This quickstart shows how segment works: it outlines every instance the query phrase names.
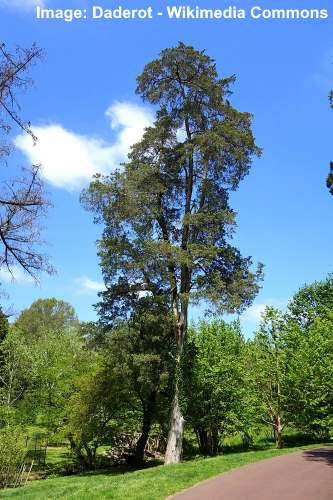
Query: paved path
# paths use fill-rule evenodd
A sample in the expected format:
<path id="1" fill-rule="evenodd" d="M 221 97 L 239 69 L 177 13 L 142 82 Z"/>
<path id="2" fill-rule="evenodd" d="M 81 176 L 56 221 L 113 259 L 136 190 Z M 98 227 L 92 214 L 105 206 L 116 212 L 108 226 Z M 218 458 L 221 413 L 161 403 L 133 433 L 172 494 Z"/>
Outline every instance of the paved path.
<path id="1" fill-rule="evenodd" d="M 333 500 L 333 448 L 325 447 L 326 448 L 313 449 L 272 458 L 254 463 L 226 473 L 213 479 L 207 480 L 187 490 L 172 497 L 173 500 L 306 500 Z"/>

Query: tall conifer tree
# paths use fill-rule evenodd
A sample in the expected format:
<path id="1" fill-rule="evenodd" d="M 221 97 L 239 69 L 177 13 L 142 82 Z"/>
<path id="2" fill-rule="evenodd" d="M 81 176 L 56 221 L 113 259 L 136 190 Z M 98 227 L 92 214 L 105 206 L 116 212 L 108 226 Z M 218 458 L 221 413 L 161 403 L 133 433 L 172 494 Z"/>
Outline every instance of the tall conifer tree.
<path id="1" fill-rule="evenodd" d="M 128 161 L 123 168 L 106 177 L 97 176 L 82 196 L 83 204 L 97 214 L 97 220 L 103 222 L 105 227 L 99 246 L 101 265 L 107 290 L 101 293 L 99 311 L 103 321 L 112 325 L 119 317 L 128 317 L 140 301 L 148 299 L 167 304 L 173 317 L 174 355 L 174 384 L 169 433 L 165 462 L 172 463 L 181 460 L 184 421 L 179 400 L 179 382 L 182 353 L 187 331 L 189 305 L 200 301 L 223 312 L 238 312 L 251 303 L 258 290 L 262 272 L 261 264 L 255 271 L 251 271 L 251 258 L 243 256 L 230 242 L 235 226 L 235 212 L 229 207 L 229 192 L 237 189 L 241 180 L 248 174 L 253 156 L 260 156 L 251 128 L 252 116 L 248 113 L 237 111 L 229 102 L 230 86 L 235 80 L 235 76 L 219 79 L 214 61 L 204 53 L 180 42 L 177 47 L 163 50 L 159 58 L 147 64 L 138 80 L 137 92 L 146 101 L 158 107 L 154 126 L 147 129 L 141 141 L 133 146 Z"/>

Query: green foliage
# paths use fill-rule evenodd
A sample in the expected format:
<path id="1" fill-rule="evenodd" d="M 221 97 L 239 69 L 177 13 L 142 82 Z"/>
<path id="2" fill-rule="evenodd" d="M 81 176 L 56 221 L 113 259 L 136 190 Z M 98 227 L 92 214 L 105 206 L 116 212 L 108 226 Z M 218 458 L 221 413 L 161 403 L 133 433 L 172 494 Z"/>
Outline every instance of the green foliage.
<path id="1" fill-rule="evenodd" d="M 0 305 L 0 343 L 5 339 L 8 333 L 9 329 L 9 323 L 8 318 L 3 311 L 3 310 Z"/>
<path id="2" fill-rule="evenodd" d="M 18 476 L 20 468 L 24 461 L 26 451 L 24 437 L 20 429 L 13 427 L 6 427 L 0 430 L 0 488 L 5 488 L 8 486 L 13 486 Z"/>
<path id="3" fill-rule="evenodd" d="M 167 387 L 173 346 L 171 334 L 172 330 L 172 323 L 167 310 L 158 308 L 152 304 L 150 310 L 142 306 L 129 322 L 119 324 L 118 328 L 112 331 L 107 335 L 103 352 L 105 369 L 121 380 L 128 380 L 130 392 L 134 392 L 139 400 L 145 405 L 153 393 L 157 394 L 165 391 Z"/>
<path id="4" fill-rule="evenodd" d="M 96 213 L 97 219 L 105 224 L 103 237 L 99 244 L 99 253 L 107 291 L 101 293 L 100 313 L 102 318 L 110 322 L 119 317 L 126 317 L 146 292 L 157 298 L 164 297 L 169 304 L 173 296 L 175 307 L 185 315 L 188 301 L 203 298 L 222 310 L 235 311 L 250 303 L 258 289 L 258 281 L 261 277 L 261 267 L 254 274 L 250 270 L 251 260 L 241 256 L 239 251 L 228 243 L 235 225 L 235 215 L 228 203 L 229 191 L 235 189 L 249 170 L 252 157 L 260 154 L 251 131 L 251 116 L 232 107 L 227 99 L 231 93 L 229 87 L 235 77 L 219 80 L 214 62 L 206 55 L 180 43 L 178 47 L 164 50 L 159 59 L 147 65 L 138 80 L 138 91 L 144 99 L 159 106 L 155 125 L 147 129 L 141 141 L 133 146 L 129 159 L 123 170 L 106 177 L 99 176 L 82 195 L 83 205 Z M 184 138 L 179 140 L 179 128 L 184 130 Z"/>
<path id="5" fill-rule="evenodd" d="M 36 422 L 47 427 L 50 432 L 55 432 L 62 424 L 64 416 L 64 409 L 68 398 L 73 391 L 73 381 L 87 366 L 88 362 L 93 363 L 94 355 L 83 349 L 84 343 L 75 329 L 77 322 L 74 310 L 69 304 L 53 299 L 44 299 L 34 302 L 31 307 L 22 313 L 10 330 L 7 336 L 0 346 L 0 353 L 2 361 L 0 365 L 0 394 L 1 400 L 0 413 L 3 423 L 9 420 L 21 423 L 31 423 Z"/>
<path id="6" fill-rule="evenodd" d="M 38 299 L 27 309 L 21 312 L 20 316 L 15 323 L 16 327 L 28 338 L 32 341 L 46 332 L 61 332 L 70 330 L 78 327 L 78 320 L 74 308 L 67 302 L 53 298 L 47 299 Z"/>
<path id="7" fill-rule="evenodd" d="M 99 372 L 94 375 L 82 376 L 77 382 L 76 390 L 71 397 L 67 409 L 67 421 L 66 430 L 70 443 L 72 452 L 79 465 L 85 469 L 90 469 L 96 467 L 96 452 L 98 447 L 103 444 L 109 444 L 118 425 L 118 421 L 121 421 L 124 416 L 121 412 L 125 405 L 129 395 L 120 389 L 122 388 L 111 383 L 109 377 L 105 377 L 105 373 Z"/>
<path id="8" fill-rule="evenodd" d="M 175 47 L 161 51 L 159 58 L 147 64 L 138 79 L 137 92 L 145 101 L 158 106 L 154 125 L 146 129 L 141 141 L 133 145 L 127 164 L 107 177 L 98 175 L 81 197 L 85 207 L 96 214 L 96 221 L 104 224 L 103 236 L 99 243 L 99 257 L 107 290 L 100 293 L 99 314 L 104 323 L 111 324 L 120 319 L 127 319 L 148 296 L 161 305 L 167 306 L 173 315 L 173 338 L 178 352 L 174 359 L 174 395 L 171 407 L 172 412 L 166 461 L 180 461 L 183 429 L 183 420 L 179 409 L 177 384 L 180 377 L 180 361 L 187 332 L 189 304 L 201 301 L 216 310 L 231 312 L 241 311 L 250 304 L 257 293 L 262 275 L 262 264 L 253 271 L 251 258 L 242 256 L 239 250 L 230 243 L 235 227 L 235 214 L 229 204 L 229 195 L 249 172 L 253 157 L 261 154 L 251 130 L 252 116 L 248 113 L 237 111 L 230 103 L 230 86 L 235 80 L 234 76 L 222 79 L 218 77 L 215 62 L 203 52 L 180 43 Z"/>
<path id="9" fill-rule="evenodd" d="M 302 287 L 294 296 L 288 306 L 288 313 L 283 315 L 273 308 L 266 309 L 260 329 L 256 334 L 253 342 L 249 344 L 253 366 L 252 382 L 262 409 L 261 413 L 263 420 L 271 423 L 277 440 L 280 432 L 280 445 L 284 428 L 289 425 L 315 436 L 326 437 L 332 434 L 333 376 L 332 368 L 333 346 L 333 285 L 332 274 L 325 280 Z M 266 419 L 263 413 L 266 408 Z"/>
<path id="10" fill-rule="evenodd" d="M 137 462 L 143 462 L 144 451 L 152 424 L 165 419 L 169 373 L 171 339 L 170 332 L 171 326 L 165 310 L 160 311 L 153 303 L 151 309 L 142 308 L 129 322 L 119 324 L 118 328 L 104 334 L 104 338 L 98 349 L 99 357 L 99 371 L 94 375 L 81 378 L 78 383 L 79 389 L 71 398 L 68 409 L 69 419 L 68 431 L 70 435 L 72 449 L 81 463 L 90 468 L 95 465 L 97 447 L 103 444 L 116 447 L 121 434 L 137 436 L 136 450 L 132 450 Z"/>
<path id="11" fill-rule="evenodd" d="M 32 363 L 30 347 L 22 340 L 16 329 L 13 326 L 9 331 L 5 339 L 0 345 L 0 357 L 1 361 L 0 366 L 0 427 L 7 424 L 15 422 L 16 416 L 20 423 L 22 416 L 17 410 L 19 405 L 25 396 L 30 384 L 34 377 L 33 372 L 31 369 Z"/>
<path id="12" fill-rule="evenodd" d="M 324 317 L 316 317 L 305 332 L 294 322 L 290 322 L 285 336 L 286 340 L 286 355 L 288 359 L 289 398 L 289 405 L 294 424 L 300 429 L 318 437 L 328 437 L 333 434 L 333 318 L 332 312 L 330 318 Z"/>
<path id="13" fill-rule="evenodd" d="M 64 412 L 67 401 L 74 389 L 73 385 L 74 381 L 80 374 L 86 370 L 90 363 L 94 364 L 94 356 L 83 350 L 83 343 L 76 331 L 44 331 L 37 342 L 33 342 L 31 346 L 32 358 L 32 368 L 35 378 L 28 395 L 25 399 L 24 404 L 27 414 L 31 416 L 35 415 L 39 423 L 47 427 L 50 431 L 55 432 L 62 424 L 64 416 Z"/>
<path id="14" fill-rule="evenodd" d="M 287 359 L 284 347 L 284 317 L 278 310 L 272 307 L 267 307 L 263 316 L 260 328 L 256 333 L 252 343 L 250 345 L 250 359 L 253 370 L 252 377 L 253 389 L 257 394 L 260 403 L 262 420 L 271 425 L 276 439 L 276 443 L 277 447 L 282 447 L 282 433 L 287 423 L 290 423 L 292 417 L 289 413 L 288 408 L 288 400 L 287 395 L 290 381 L 287 377 L 287 371 L 286 367 Z"/>
<path id="15" fill-rule="evenodd" d="M 187 374 L 184 390 L 186 395 L 187 407 L 185 414 L 187 421 L 194 429 L 196 433 L 201 453 L 208 454 L 216 454 L 222 437 L 243 429 L 243 414 L 246 404 L 246 386 L 244 378 L 244 342 L 238 323 L 229 324 L 217 320 L 210 323 L 202 322 L 191 330 L 187 350 Z"/>
<path id="16" fill-rule="evenodd" d="M 319 281 L 302 287 L 294 296 L 288 306 L 290 312 L 290 316 L 303 328 L 307 328 L 313 320 L 319 317 L 328 318 L 333 310 L 333 275 L 329 274 L 325 280 Z"/>

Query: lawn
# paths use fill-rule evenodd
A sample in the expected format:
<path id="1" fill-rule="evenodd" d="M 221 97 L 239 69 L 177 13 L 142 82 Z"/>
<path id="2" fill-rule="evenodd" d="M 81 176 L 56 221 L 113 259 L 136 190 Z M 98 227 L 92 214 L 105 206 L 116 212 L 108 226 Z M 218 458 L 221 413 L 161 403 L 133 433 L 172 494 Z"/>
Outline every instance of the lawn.
<path id="1" fill-rule="evenodd" d="M 88 474 L 35 481 L 23 488 L 7 490 L 1 493 L 2 498 L 11 497 L 33 499 L 102 499 L 106 498 L 126 500 L 154 500 L 163 499 L 167 496 L 189 487 L 201 481 L 246 464 L 288 453 L 321 446 L 322 445 L 311 445 L 288 448 L 281 450 L 271 449 L 260 451 L 254 451 L 222 455 L 212 458 L 202 458 L 188 461 L 181 464 L 166 466 L 161 466 L 125 473 L 112 473 Z"/>

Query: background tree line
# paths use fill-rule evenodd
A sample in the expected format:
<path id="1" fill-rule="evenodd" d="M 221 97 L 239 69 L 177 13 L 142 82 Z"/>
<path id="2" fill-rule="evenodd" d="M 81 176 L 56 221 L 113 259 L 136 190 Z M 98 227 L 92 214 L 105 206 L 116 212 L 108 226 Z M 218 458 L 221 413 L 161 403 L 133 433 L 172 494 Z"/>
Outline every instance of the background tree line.
<path id="1" fill-rule="evenodd" d="M 42 299 L 32 304 L 12 325 L 2 322 L 0 381 L 0 408 L 1 432 L 6 429 L 19 434 L 36 425 L 49 435 L 68 442 L 72 457 L 80 470 L 119 463 L 142 465 L 145 459 L 161 458 L 166 450 L 170 401 L 172 397 L 173 359 L 171 328 L 159 309 L 138 311 L 138 316 L 122 322 L 107 332 L 99 326 L 79 322 L 72 307 L 64 302 L 54 299 Z M 254 446 L 258 435 L 266 428 L 279 447 L 284 446 L 284 433 L 297 430 L 314 439 L 329 439 L 332 435 L 333 367 L 333 279 L 331 275 L 324 281 L 305 286 L 292 298 L 285 313 L 271 307 L 266 308 L 259 328 L 251 339 L 244 338 L 238 320 L 228 323 L 220 318 L 190 326 L 182 363 L 183 376 L 179 387 L 180 403 L 186 424 L 185 454 L 196 453 L 214 455 L 222 451 L 225 440 L 236 436 L 242 448 Z"/>

